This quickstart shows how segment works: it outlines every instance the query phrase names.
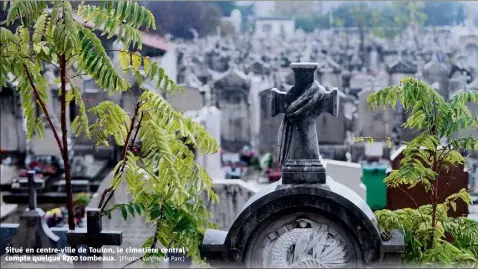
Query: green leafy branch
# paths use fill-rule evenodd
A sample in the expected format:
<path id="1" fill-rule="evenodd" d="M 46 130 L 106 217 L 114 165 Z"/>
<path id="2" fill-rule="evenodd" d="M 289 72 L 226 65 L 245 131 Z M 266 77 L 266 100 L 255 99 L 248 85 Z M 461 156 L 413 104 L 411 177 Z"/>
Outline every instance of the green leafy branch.
<path id="1" fill-rule="evenodd" d="M 2 87 L 14 82 L 20 94 L 22 106 L 26 119 L 28 140 L 36 134 L 43 138 L 44 128 L 43 123 L 36 115 L 36 103 L 40 106 L 53 132 L 65 164 L 65 172 L 69 229 L 74 229 L 72 209 L 71 175 L 68 156 L 66 110 L 73 103 L 80 112 L 71 124 L 72 133 L 96 140 L 96 144 L 108 146 L 111 139 L 123 147 L 121 159 L 115 167 L 113 177 L 113 184 L 102 193 L 101 207 L 108 217 L 113 210 L 121 210 L 123 216 L 143 216 L 156 227 L 156 232 L 147 243 L 154 247 L 159 243 L 169 247 L 180 243 L 189 249 L 189 255 L 199 259 L 198 246 L 205 228 L 211 226 L 202 195 L 207 194 L 207 200 L 218 200 L 212 189 L 212 180 L 203 168 L 198 165 L 188 146 L 192 145 L 202 154 L 217 152 L 218 144 L 201 125 L 174 109 L 159 93 L 183 91 L 164 71 L 157 62 L 136 52 L 130 52 L 130 43 L 141 48 L 140 27 L 154 28 L 154 18 L 151 12 L 131 1 L 104 2 L 102 7 L 80 4 L 77 12 L 80 18 L 93 21 L 93 30 L 89 29 L 75 19 L 71 5 L 68 1 L 54 1 L 49 10 L 45 1 L 32 1 L 16 0 L 4 2 L 3 8 L 8 9 L 7 24 L 20 23 L 12 31 L 0 26 L 0 76 Z M 143 82 L 156 83 L 157 92 L 146 91 L 139 97 L 135 113 L 132 117 L 116 104 L 105 100 L 88 111 L 98 117 L 92 125 L 88 125 L 87 113 L 81 91 L 72 81 L 75 76 L 86 75 L 92 77 L 98 86 L 111 94 L 122 93 L 132 86 L 119 74 L 94 30 L 111 38 L 114 32 L 126 47 L 118 53 L 122 70 L 135 76 L 139 87 L 144 91 Z M 54 65 L 61 74 L 54 82 L 59 85 L 60 107 L 60 133 L 47 108 L 48 92 L 48 82 L 43 78 L 44 64 Z M 127 205 L 115 205 L 111 208 L 106 207 L 116 188 L 124 181 L 133 199 Z M 138 157 L 133 150 L 133 144 L 139 141 L 141 145 Z"/>
<path id="2" fill-rule="evenodd" d="M 372 110 L 381 107 L 385 109 L 389 106 L 394 107 L 398 101 L 410 116 L 402 126 L 404 128 L 416 128 L 421 134 L 407 142 L 399 169 L 392 171 L 384 180 L 389 188 L 398 188 L 407 194 L 414 202 L 418 209 L 404 209 L 392 211 L 384 210 L 376 212 L 380 228 L 384 233 L 389 233 L 392 228 L 405 231 L 406 250 L 404 257 L 407 261 L 438 264 L 468 264 L 477 262 L 476 249 L 477 236 L 476 229 L 477 224 L 459 227 L 455 224 L 466 222 L 463 218 L 450 218 L 447 213 L 451 210 L 456 211 L 457 201 L 461 201 L 467 205 L 471 203 L 471 197 L 465 189 L 451 195 L 444 199 L 439 196 L 440 181 L 438 176 L 442 173 L 449 173 L 452 166 L 462 165 L 466 159 L 459 150 L 478 150 L 478 139 L 473 137 L 462 137 L 454 138 L 455 134 L 463 130 L 476 130 L 478 126 L 477 117 L 472 115 L 468 107 L 470 103 L 478 103 L 478 92 L 465 92 L 455 95 L 448 103 L 433 89 L 424 83 L 413 78 L 404 78 L 399 86 L 388 87 L 369 95 L 368 101 Z M 431 204 L 419 206 L 407 192 L 401 187 L 406 186 L 410 189 L 420 184 L 424 187 L 431 200 Z M 459 236 L 466 233 L 468 228 L 476 232 L 470 237 L 456 239 L 455 234 Z M 367 141 L 372 144 L 375 138 L 363 137 L 354 139 L 358 142 Z M 450 233 L 455 237 L 454 241 L 446 238 Z M 442 143 L 442 138 L 446 138 L 446 143 Z"/>

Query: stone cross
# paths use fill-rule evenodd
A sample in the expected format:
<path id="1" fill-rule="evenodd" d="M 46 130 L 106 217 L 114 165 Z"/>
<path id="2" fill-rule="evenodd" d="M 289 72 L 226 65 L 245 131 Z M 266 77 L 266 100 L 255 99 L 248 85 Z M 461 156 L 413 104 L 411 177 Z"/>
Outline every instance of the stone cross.
<path id="1" fill-rule="evenodd" d="M 101 212 L 99 208 L 87 208 L 86 211 L 87 218 L 86 220 L 87 224 L 87 228 L 77 229 L 68 232 L 67 236 L 68 244 L 73 247 L 77 247 L 85 244 L 88 248 L 89 257 L 90 256 L 102 257 L 101 247 L 105 245 L 113 245 L 120 246 L 122 243 L 122 231 L 102 231 L 102 225 Z M 92 248 L 96 251 L 93 253 L 90 251 Z"/>
<path id="2" fill-rule="evenodd" d="M 279 140 L 280 146 L 280 157 L 282 173 L 282 180 L 283 184 L 304 184 L 313 183 L 326 184 L 326 179 L 325 168 L 323 167 L 322 160 L 320 155 L 315 120 L 317 116 L 324 112 L 337 116 L 339 102 L 337 89 L 335 89 L 329 92 L 314 79 L 314 74 L 318 64 L 316 63 L 293 63 L 290 68 L 294 71 L 295 81 L 295 85 L 287 92 L 282 92 L 276 89 L 272 89 L 271 108 L 271 112 L 273 117 L 281 113 L 285 114 L 281 127 Z"/>
<path id="3" fill-rule="evenodd" d="M 20 224 L 16 234 L 12 239 L 10 246 L 17 248 L 32 248 L 35 250 L 35 254 L 41 254 L 41 252 L 36 252 L 43 248 L 56 247 L 59 238 L 50 230 L 44 219 L 45 214 L 43 210 L 37 207 L 37 202 L 36 189 L 39 189 L 43 187 L 43 180 L 34 180 L 35 172 L 33 171 L 28 171 L 27 177 L 27 181 L 24 180 L 20 180 L 20 187 L 28 187 L 29 199 L 29 206 L 20 217 Z"/>
<path id="4" fill-rule="evenodd" d="M 35 179 L 35 171 L 28 171 L 27 175 L 27 179 L 20 179 L 18 182 L 20 186 L 20 188 L 24 188 L 28 189 L 29 205 L 29 209 L 34 211 L 37 207 L 37 189 L 41 189 L 44 188 L 44 180 L 40 179 Z"/>

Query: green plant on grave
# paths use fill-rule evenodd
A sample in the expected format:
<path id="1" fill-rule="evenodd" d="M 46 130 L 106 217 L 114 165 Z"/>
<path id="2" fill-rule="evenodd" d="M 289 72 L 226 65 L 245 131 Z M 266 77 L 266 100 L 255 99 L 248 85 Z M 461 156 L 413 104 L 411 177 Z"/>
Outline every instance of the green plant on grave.
<path id="1" fill-rule="evenodd" d="M 76 206 L 85 207 L 90 203 L 92 196 L 91 194 L 87 193 L 77 193 L 74 197 L 74 203 Z"/>
<path id="2" fill-rule="evenodd" d="M 404 78 L 399 86 L 387 87 L 368 96 L 368 102 L 372 110 L 378 107 L 394 107 L 398 101 L 410 116 L 403 125 L 404 128 L 412 128 L 420 132 L 418 136 L 406 144 L 400 168 L 391 172 L 384 180 L 389 188 L 398 188 L 408 194 L 404 187 L 413 188 L 419 183 L 424 187 L 431 200 L 431 204 L 421 206 L 416 209 L 382 210 L 375 212 L 381 230 L 385 236 L 393 229 L 403 230 L 405 234 L 406 249 L 404 256 L 405 261 L 438 264 L 476 263 L 478 259 L 478 223 L 464 218 L 450 218 L 447 213 L 449 209 L 456 210 L 456 204 L 459 199 L 467 204 L 471 204 L 471 198 L 465 189 L 448 197 L 440 197 L 439 187 L 441 183 L 438 178 L 439 172 L 446 172 L 453 166 L 463 164 L 465 159 L 459 151 L 464 150 L 478 150 L 478 139 L 474 137 L 463 137 L 455 138 L 454 134 L 463 130 L 476 130 L 478 126 L 478 117 L 472 115 L 467 105 L 471 103 L 478 103 L 478 92 L 463 92 L 454 96 L 451 100 L 447 101 L 434 90 L 423 82 L 412 78 Z M 375 138 L 367 137 L 358 137 L 355 141 L 366 141 L 373 143 Z M 446 143 L 441 143 L 442 138 L 446 138 Z M 386 138 L 390 146 L 391 138 Z"/>
<path id="3" fill-rule="evenodd" d="M 133 1 L 105 1 L 99 6 L 89 5 L 82 2 L 75 10 L 68 1 L 36 1 L 17 0 L 2 2 L 2 9 L 9 13 L 0 30 L 0 82 L 3 87 L 8 82 L 15 82 L 20 95 L 27 128 L 26 135 L 29 140 L 35 135 L 42 138 L 45 132 L 44 123 L 37 115 L 37 109 L 43 113 L 58 145 L 65 167 L 68 219 L 69 228 L 74 229 L 73 198 L 71 186 L 70 158 L 67 147 L 68 127 L 66 114 L 68 107 L 75 106 L 79 113 L 70 125 L 73 135 L 82 135 L 96 140 L 96 144 L 109 146 L 111 140 L 123 147 L 120 160 L 114 169 L 113 185 L 104 191 L 99 206 L 105 215 L 111 216 L 112 209 L 121 210 L 125 219 L 130 215 L 140 215 L 156 227 L 156 231 L 145 243 L 145 247 L 155 248 L 159 242 L 165 247 L 186 247 L 193 258 L 198 258 L 198 245 L 208 222 L 209 214 L 203 204 L 202 194 L 206 193 L 208 199 L 218 199 L 212 191 L 212 181 L 203 168 L 197 164 L 188 145 L 193 145 L 202 155 L 218 151 L 218 144 L 201 125 L 177 111 L 162 97 L 161 93 L 182 91 L 156 62 L 140 53 L 142 46 L 140 28 L 146 30 L 155 28 L 155 19 L 150 11 Z M 97 115 L 97 120 L 89 126 L 82 92 L 72 78 L 87 74 L 98 86 L 111 94 L 121 94 L 133 87 L 124 77 L 129 74 L 136 78 L 136 86 L 143 91 L 137 100 L 134 112 L 131 116 L 112 101 L 105 101 L 89 110 Z M 59 78 L 53 82 L 58 84 L 61 108 L 59 125 L 55 122 L 48 108 L 48 82 L 42 75 L 45 65 L 51 65 L 59 70 Z M 124 48 L 114 51 L 121 61 L 121 68 L 116 68 L 97 34 L 116 39 Z M 131 195 L 131 204 L 106 207 L 115 190 L 124 181 Z M 133 154 L 133 145 L 136 140 L 141 140 L 140 154 Z M 144 90 L 144 83 L 156 85 L 156 91 Z M 89 22 L 92 29 L 79 22 Z"/>

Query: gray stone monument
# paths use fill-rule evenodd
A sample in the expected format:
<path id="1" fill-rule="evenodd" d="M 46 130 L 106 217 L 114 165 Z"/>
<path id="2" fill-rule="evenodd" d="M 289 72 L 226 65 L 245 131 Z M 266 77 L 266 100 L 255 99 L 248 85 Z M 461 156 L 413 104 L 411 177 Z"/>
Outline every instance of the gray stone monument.
<path id="1" fill-rule="evenodd" d="M 111 245 L 120 246 L 122 243 L 122 231 L 103 231 L 102 228 L 101 212 L 99 208 L 86 208 L 87 224 L 87 228 L 77 229 L 73 231 L 69 231 L 67 235 L 68 244 L 71 246 L 76 248 L 80 246 L 87 246 L 88 251 L 88 255 L 94 257 L 103 257 L 102 247 L 105 245 Z M 94 265 L 95 268 L 103 264 L 102 263 L 94 262 L 89 262 L 89 265 Z"/>
<path id="2" fill-rule="evenodd" d="M 291 268 L 366 267 L 389 260 L 393 256 L 398 257 L 404 249 L 403 234 L 393 231 L 391 238 L 382 239 L 374 214 L 366 202 L 351 189 L 326 176 L 318 148 L 314 117 L 321 112 L 337 113 L 337 95 L 333 92 L 327 92 L 318 82 L 313 80 L 313 75 L 316 65 L 308 63 L 292 64 L 296 77 L 296 85 L 286 94 L 273 89 L 272 110 L 274 114 L 285 113 L 284 122 L 281 130 L 282 142 L 282 179 L 261 190 L 249 199 L 228 231 L 207 230 L 200 249 L 202 256 L 213 266 L 227 266 L 255 268 Z"/>
<path id="3" fill-rule="evenodd" d="M 280 158 L 282 169 L 283 180 L 284 184 L 301 183 L 325 183 L 325 171 L 320 157 L 315 119 L 320 113 L 327 112 L 335 116 L 337 116 L 338 100 L 337 90 L 327 92 L 318 82 L 314 80 L 314 73 L 317 68 L 317 64 L 313 63 L 295 63 L 290 66 L 294 70 L 296 85 L 287 92 L 281 92 L 276 89 L 272 89 L 272 99 L 271 101 L 273 117 L 281 113 L 285 113 L 280 132 Z"/>
<path id="4" fill-rule="evenodd" d="M 45 213 L 41 208 L 37 208 L 36 189 L 40 189 L 43 188 L 43 180 L 34 180 L 35 171 L 28 171 L 28 184 L 27 182 L 29 196 L 29 205 L 20 218 L 20 224 L 17 232 L 10 243 L 10 247 L 17 248 L 33 248 L 36 254 L 38 249 L 45 248 L 55 248 L 59 239 L 56 235 L 51 232 L 43 217 Z M 20 182 L 21 188 L 26 182 Z"/>

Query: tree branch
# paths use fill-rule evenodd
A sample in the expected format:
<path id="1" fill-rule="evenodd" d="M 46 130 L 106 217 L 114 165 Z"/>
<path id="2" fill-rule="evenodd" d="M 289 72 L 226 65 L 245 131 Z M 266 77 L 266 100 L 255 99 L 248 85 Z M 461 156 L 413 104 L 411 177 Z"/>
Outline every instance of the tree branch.
<path id="1" fill-rule="evenodd" d="M 60 139 L 57 131 L 52 121 L 48 111 L 45 104 L 41 98 L 40 97 L 38 90 L 35 85 L 32 76 L 28 70 L 26 65 L 24 65 L 24 68 L 28 78 L 30 85 L 32 88 L 35 96 L 51 128 L 56 141 L 60 150 L 61 153 L 63 146 L 63 145 Z"/>
<path id="2" fill-rule="evenodd" d="M 61 127 L 62 133 L 63 147 L 62 154 L 64 163 L 65 171 L 65 178 L 67 198 L 68 221 L 69 229 L 74 231 L 75 225 L 73 211 L 73 198 L 71 180 L 70 164 L 69 160 L 68 143 L 68 134 L 66 118 L 66 86 L 67 82 L 66 73 L 66 58 L 65 54 L 61 54 L 59 58 L 60 64 L 61 70 L 60 68 L 61 90 L 60 98 L 61 112 L 60 114 L 61 118 Z"/>
<path id="3" fill-rule="evenodd" d="M 409 193 L 404 190 L 403 189 L 402 187 L 398 186 L 398 188 L 408 196 L 415 205 L 417 208 L 417 210 L 421 216 L 424 223 L 426 222 L 426 221 L 423 215 L 420 210 L 420 208 L 416 201 L 415 200 Z"/>
<path id="4" fill-rule="evenodd" d="M 126 157 L 126 153 L 128 149 L 130 146 L 130 140 L 132 133 L 134 130 L 136 119 L 138 115 L 141 104 L 140 102 L 137 102 L 136 105 L 133 117 L 132 117 L 129 129 L 128 130 L 127 136 L 125 140 L 124 146 L 120 157 L 121 161 L 125 161 Z M 111 187 L 106 189 L 105 190 L 102 195 L 102 199 L 101 199 L 98 207 L 100 207 L 103 212 L 105 208 L 108 203 L 111 199 L 114 194 L 115 190 Z M 117 170 L 117 173 L 121 173 L 122 173 L 124 166 L 124 162 L 122 166 L 121 168 Z M 104 196 L 105 198 L 108 191 L 109 193 L 108 197 L 106 200 L 103 205 L 104 198 Z M 117 174 L 113 175 L 115 178 Z M 139 130 L 139 125 L 138 128 Z"/>

